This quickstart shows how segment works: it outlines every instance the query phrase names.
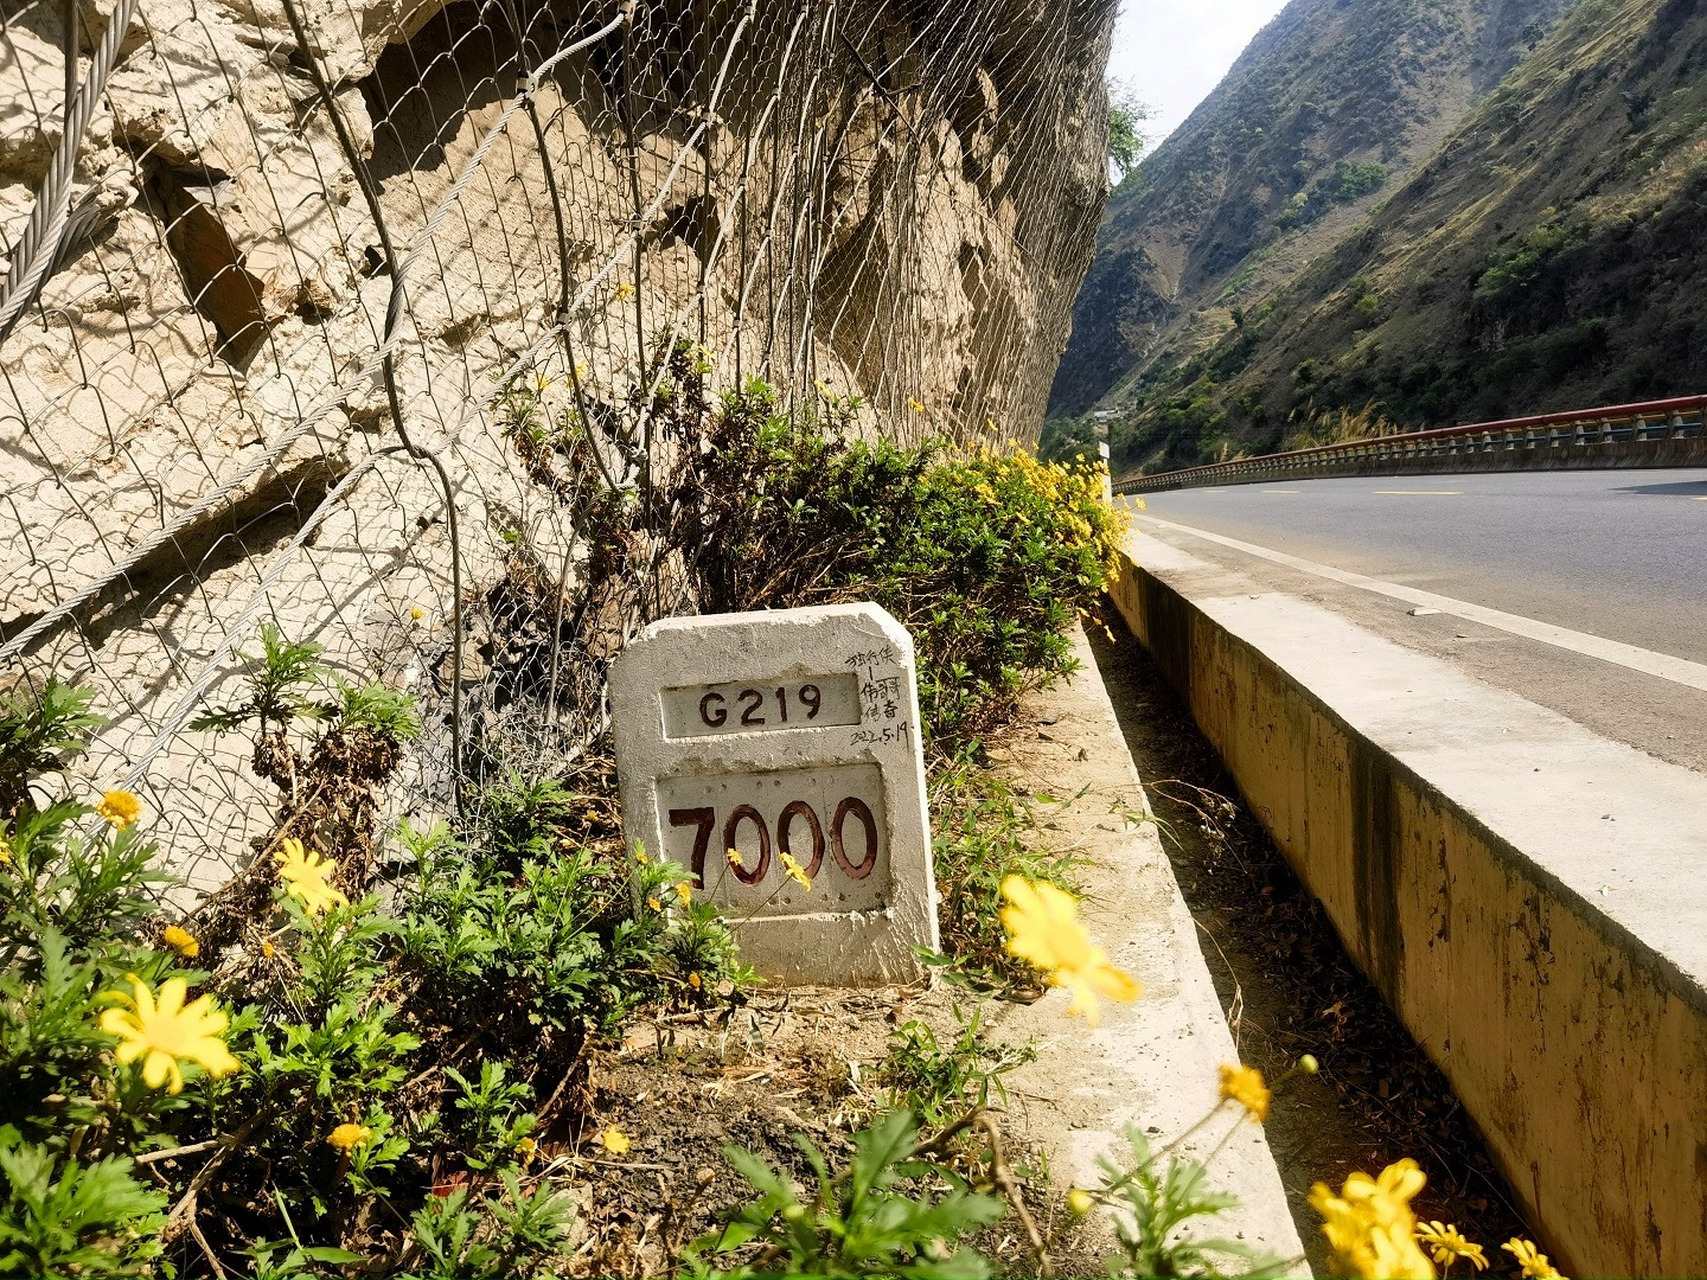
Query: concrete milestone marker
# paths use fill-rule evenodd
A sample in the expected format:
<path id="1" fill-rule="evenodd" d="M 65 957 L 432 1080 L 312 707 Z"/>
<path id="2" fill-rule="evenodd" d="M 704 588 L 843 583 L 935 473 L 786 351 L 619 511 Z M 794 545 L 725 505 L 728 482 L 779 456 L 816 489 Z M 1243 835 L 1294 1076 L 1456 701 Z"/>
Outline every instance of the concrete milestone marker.
<path id="1" fill-rule="evenodd" d="M 618 656 L 609 683 L 627 840 L 691 870 L 696 894 L 710 897 L 738 927 L 743 958 L 768 977 L 786 982 L 864 985 L 913 980 L 923 972 L 913 948 L 939 946 L 912 639 L 896 620 L 875 604 L 850 604 L 777 611 L 670 619 L 651 625 Z M 788 852 L 812 882 L 808 891 L 787 876 L 780 856 Z"/>

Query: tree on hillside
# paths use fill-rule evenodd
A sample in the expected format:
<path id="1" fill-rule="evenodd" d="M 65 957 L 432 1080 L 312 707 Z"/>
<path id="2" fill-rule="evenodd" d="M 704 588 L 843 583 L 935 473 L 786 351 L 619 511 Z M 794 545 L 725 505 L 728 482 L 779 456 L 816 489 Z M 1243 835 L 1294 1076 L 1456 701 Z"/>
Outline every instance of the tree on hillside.
<path id="1" fill-rule="evenodd" d="M 1146 141 L 1140 126 L 1150 118 L 1151 109 L 1138 99 L 1130 88 L 1116 81 L 1111 81 L 1108 86 L 1110 103 L 1108 153 L 1116 184 L 1120 183 L 1139 163 Z"/>

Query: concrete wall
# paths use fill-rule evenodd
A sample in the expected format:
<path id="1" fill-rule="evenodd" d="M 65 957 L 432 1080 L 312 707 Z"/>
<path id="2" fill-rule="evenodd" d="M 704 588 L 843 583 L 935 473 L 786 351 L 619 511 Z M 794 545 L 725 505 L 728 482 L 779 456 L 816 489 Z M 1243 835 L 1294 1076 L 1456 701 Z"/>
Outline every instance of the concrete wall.
<path id="1" fill-rule="evenodd" d="M 1452 1082 L 1558 1263 L 1573 1275 L 1707 1275 L 1707 920 L 1700 872 L 1707 870 L 1707 780 L 1600 738 L 1551 713 L 1373 636 L 1316 606 L 1272 594 L 1154 541 L 1135 540 L 1113 595 L 1123 615 L 1189 705 L 1251 805 L 1310 889 L 1321 898 L 1347 948 Z"/>

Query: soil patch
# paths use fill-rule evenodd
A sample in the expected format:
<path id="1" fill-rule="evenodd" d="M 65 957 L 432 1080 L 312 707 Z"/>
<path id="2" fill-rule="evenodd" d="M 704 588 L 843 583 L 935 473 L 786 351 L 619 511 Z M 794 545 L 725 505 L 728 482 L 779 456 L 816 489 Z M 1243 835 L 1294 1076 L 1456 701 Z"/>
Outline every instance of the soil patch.
<path id="1" fill-rule="evenodd" d="M 892 1031 L 913 1018 L 928 1023 L 945 1038 L 955 1025 L 953 1005 L 976 1003 L 966 991 L 894 987 L 865 991 L 818 988 L 760 989 L 735 1008 L 635 1019 L 621 1044 L 591 1054 L 586 1103 L 571 1126 L 541 1136 L 538 1174 L 560 1181 L 582 1210 L 575 1251 L 557 1265 L 561 1275 L 623 1277 L 670 1275 L 681 1246 L 718 1229 L 731 1209 L 756 1195 L 723 1158 L 725 1145 L 743 1146 L 806 1188 L 815 1178 L 795 1135 L 809 1139 L 838 1170 L 852 1155 L 850 1136 L 887 1110 L 891 1092 L 879 1079 Z M 1095 1242 L 1083 1238 L 1064 1210 L 1064 1189 L 1051 1188 L 1038 1148 L 1014 1116 L 997 1114 L 1007 1160 L 1041 1230 L 1050 1238 L 1058 1276 L 1105 1275 Z M 966 1243 L 992 1259 L 1001 1275 L 1032 1275 L 1037 1267 L 1022 1228 L 1012 1214 Z M 972 1141 L 952 1164 L 980 1189 L 987 1176 L 986 1146 Z M 613 1125 L 630 1143 L 620 1155 L 606 1150 L 599 1137 Z"/>
<path id="2" fill-rule="evenodd" d="M 1317 1077 L 1295 1076 L 1279 1091 L 1265 1131 L 1313 1270 L 1326 1275 L 1327 1257 L 1319 1220 L 1305 1200 L 1317 1180 L 1336 1186 L 1354 1169 L 1373 1173 L 1405 1155 L 1417 1159 L 1429 1179 L 1413 1205 L 1419 1219 L 1452 1222 L 1486 1249 L 1491 1275 L 1516 1274 L 1499 1244 L 1514 1235 L 1533 1237 L 1471 1118 L 1437 1069 L 1344 951 L 1325 914 L 1239 796 L 1237 786 L 1187 710 L 1117 614 L 1105 608 L 1102 627 L 1087 628 L 1102 676 L 1163 834 L 1183 896 L 1199 927 L 1207 961 L 1243 1059 L 1273 1080 L 1308 1052 L 1322 1064 Z"/>

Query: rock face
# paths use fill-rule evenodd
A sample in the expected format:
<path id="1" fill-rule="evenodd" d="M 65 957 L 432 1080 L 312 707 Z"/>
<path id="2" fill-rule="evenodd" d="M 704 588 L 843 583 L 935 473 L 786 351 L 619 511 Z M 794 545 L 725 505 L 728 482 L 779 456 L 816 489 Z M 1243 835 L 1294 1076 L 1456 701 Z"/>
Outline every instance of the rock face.
<path id="1" fill-rule="evenodd" d="M 152 785 L 163 835 L 198 882 L 216 882 L 268 820 L 239 743 L 186 730 L 191 715 L 233 691 L 234 653 L 271 616 L 352 676 L 424 685 L 447 638 L 452 540 L 439 472 L 401 449 L 402 433 L 441 463 L 456 511 L 466 591 L 524 559 L 572 566 L 575 534 L 518 463 L 508 434 L 629 405 L 650 356 L 676 338 L 698 343 L 723 386 L 757 374 L 783 387 L 797 413 L 855 395 L 860 429 L 905 434 L 1036 430 L 1106 191 L 1102 76 L 1114 0 L 750 5 L 719 0 L 590 6 L 534 1 L 293 0 L 306 51 L 283 0 L 140 0 L 91 126 L 77 144 L 72 227 L 40 296 L 0 346 L 0 545 L 0 681 L 24 694 L 48 675 L 97 683 L 113 723 L 86 765 L 91 780 Z M 56 6 L 33 6 L 0 37 L 0 242 L 14 249 L 61 140 L 65 68 Z M 85 2 L 78 11 L 79 76 L 87 76 L 113 6 Z"/>
<path id="2" fill-rule="evenodd" d="M 1556 22 L 1566 0 L 1460 0 L 1423 4 L 1407 0 L 1293 0 L 1255 39 L 1209 98 L 1112 196 L 1089 277 L 1078 301 L 1072 343 L 1057 375 L 1049 408 L 1052 416 L 1078 416 L 1096 405 L 1117 406 L 1154 369 L 1171 369 L 1225 333 L 1334 244 L 1439 146 L 1466 114 Z"/>

